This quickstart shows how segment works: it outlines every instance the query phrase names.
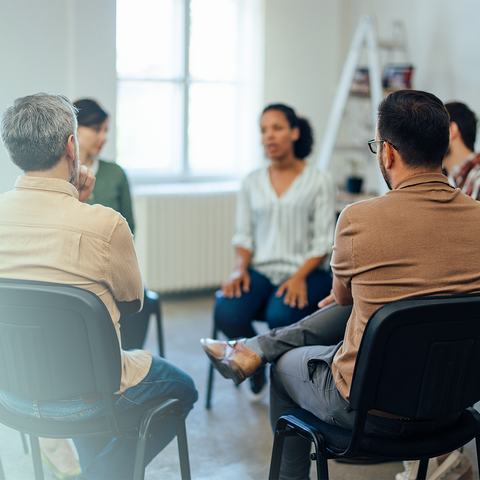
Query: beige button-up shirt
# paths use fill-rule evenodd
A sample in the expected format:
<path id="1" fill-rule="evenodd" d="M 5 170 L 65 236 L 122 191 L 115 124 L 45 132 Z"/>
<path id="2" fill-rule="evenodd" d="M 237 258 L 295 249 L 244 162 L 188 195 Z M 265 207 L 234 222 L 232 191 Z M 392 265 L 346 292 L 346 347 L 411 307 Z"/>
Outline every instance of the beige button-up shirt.
<path id="1" fill-rule="evenodd" d="M 94 292 L 106 305 L 116 329 L 120 343 L 120 330 L 119 321 L 120 313 L 132 314 L 140 309 L 143 301 L 143 284 L 133 243 L 133 238 L 125 219 L 112 209 L 98 205 L 91 206 L 78 201 L 78 193 L 74 186 L 61 179 L 19 176 L 13 190 L 0 196 L 0 278 L 23 279 L 68 284 Z M 122 351 L 122 370 L 121 391 L 139 383 L 148 373 L 151 363 L 149 352 L 138 350 L 134 351 Z"/>

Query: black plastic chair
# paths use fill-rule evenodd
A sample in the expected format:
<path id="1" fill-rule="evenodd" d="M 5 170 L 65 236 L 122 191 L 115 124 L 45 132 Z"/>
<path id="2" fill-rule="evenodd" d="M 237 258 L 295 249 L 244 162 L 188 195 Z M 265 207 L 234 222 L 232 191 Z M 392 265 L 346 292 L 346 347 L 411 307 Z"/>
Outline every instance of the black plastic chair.
<path id="1" fill-rule="evenodd" d="M 151 315 L 155 315 L 157 326 L 157 335 L 159 354 L 161 357 L 165 357 L 164 353 L 163 332 L 162 324 L 161 303 L 159 295 L 155 292 L 145 289 L 144 292 L 144 302 L 142 310 L 136 314 L 130 316 L 122 315 L 120 319 L 122 344 L 123 350 L 138 349 L 144 348 L 143 347 Z"/>
<path id="2" fill-rule="evenodd" d="M 158 398 L 121 414 L 116 413 L 114 393 L 119 390 L 122 370 L 119 344 L 113 323 L 106 307 L 98 297 L 89 291 L 67 285 L 17 280 L 0 279 L 0 388 L 21 397 L 49 401 L 101 393 L 105 406 L 106 415 L 98 418 L 76 422 L 62 422 L 50 420 L 25 418 L 9 411 L 0 404 L 0 422 L 16 430 L 30 435 L 35 475 L 36 480 L 44 479 L 38 437 L 55 438 L 67 438 L 100 436 L 137 439 L 134 479 L 139 480 L 145 477 L 146 448 L 151 423 L 165 417 L 175 418 L 182 479 L 191 479 L 183 408 L 179 400 Z"/>
<path id="3" fill-rule="evenodd" d="M 479 465 L 480 414 L 472 407 L 480 398 L 480 295 L 419 298 L 400 301 L 383 306 L 372 315 L 366 327 L 356 361 L 350 395 L 350 405 L 356 413 L 353 432 L 327 424 L 305 410 L 297 409 L 284 413 L 277 422 L 269 478 L 278 480 L 285 436 L 297 435 L 311 440 L 316 447 L 311 460 L 316 460 L 318 480 L 328 479 L 327 459 L 363 456 L 389 460 L 421 460 L 417 479 L 425 479 L 429 459 L 456 450 L 475 438 Z M 458 420 L 449 427 L 432 433 L 394 439 L 369 436 L 363 434 L 368 411 L 373 409 L 418 420 L 441 418 L 460 413 Z"/>
<path id="4" fill-rule="evenodd" d="M 215 370 L 213 364 L 209 363 L 209 370 L 207 384 L 206 405 L 206 409 L 209 410 L 211 409 L 211 403 L 213 387 L 213 382 Z M 211 339 L 218 339 L 218 328 L 215 321 L 215 317 L 213 314 L 213 327 Z M 264 314 L 263 309 L 255 315 L 256 321 L 264 321 Z M 215 293 L 215 303 L 214 308 L 218 300 L 222 295 L 222 291 L 218 289 Z M 235 387 L 239 387 L 236 384 Z"/>

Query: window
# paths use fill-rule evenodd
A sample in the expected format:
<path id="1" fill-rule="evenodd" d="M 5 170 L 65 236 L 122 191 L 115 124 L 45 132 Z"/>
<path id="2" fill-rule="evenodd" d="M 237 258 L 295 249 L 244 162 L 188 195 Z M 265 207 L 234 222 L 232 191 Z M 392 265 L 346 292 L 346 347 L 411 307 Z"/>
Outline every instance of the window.
<path id="1" fill-rule="evenodd" d="M 159 179 L 224 178 L 242 175 L 256 164 L 260 155 L 258 125 L 261 104 L 259 96 L 261 51 L 260 32 L 260 2 L 256 0 L 117 0 L 117 162 L 128 171 L 131 178 Z"/>

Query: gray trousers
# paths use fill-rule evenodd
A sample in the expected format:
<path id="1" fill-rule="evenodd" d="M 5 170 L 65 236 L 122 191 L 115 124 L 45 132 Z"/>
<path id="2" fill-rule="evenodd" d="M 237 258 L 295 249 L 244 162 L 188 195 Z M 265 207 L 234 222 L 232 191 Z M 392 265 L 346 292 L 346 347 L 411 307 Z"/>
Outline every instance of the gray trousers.
<path id="1" fill-rule="evenodd" d="M 332 412 L 339 407 L 340 411 L 349 405 L 338 392 L 331 377 L 329 382 L 321 382 L 324 386 L 311 388 L 306 366 L 311 355 L 317 354 L 318 348 L 326 348 L 325 355 L 333 359 L 339 343 L 343 340 L 347 322 L 353 306 L 342 307 L 334 303 L 293 324 L 272 330 L 266 334 L 257 336 L 255 340 L 260 347 L 267 362 L 277 361 L 271 370 L 270 415 L 273 431 L 279 417 L 287 410 L 300 407 L 316 413 L 318 404 Z M 310 461 L 309 457 L 311 442 L 299 437 L 286 437 L 281 469 L 281 480 L 309 479 Z M 298 392 L 302 398 L 297 397 Z"/>
<path id="2" fill-rule="evenodd" d="M 274 329 L 266 334 L 255 337 L 255 339 L 262 350 L 267 362 L 273 362 L 282 355 L 294 348 L 318 345 L 336 345 L 343 340 L 345 332 L 346 325 L 352 310 L 352 306 L 342 307 L 335 303 L 333 303 L 311 314 L 298 322 L 288 326 Z"/>

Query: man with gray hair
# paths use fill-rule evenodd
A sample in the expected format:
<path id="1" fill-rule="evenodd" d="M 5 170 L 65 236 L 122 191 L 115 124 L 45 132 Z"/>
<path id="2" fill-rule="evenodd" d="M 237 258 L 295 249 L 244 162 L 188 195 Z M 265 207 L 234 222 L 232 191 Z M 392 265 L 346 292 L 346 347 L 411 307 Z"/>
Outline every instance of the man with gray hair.
<path id="1" fill-rule="evenodd" d="M 143 284 L 133 243 L 133 238 L 125 219 L 112 209 L 97 205 L 91 206 L 85 203 L 94 186 L 94 177 L 91 171 L 80 165 L 78 152 L 76 110 L 66 97 L 54 94 L 39 93 L 17 99 L 4 112 L 0 122 L 0 134 L 12 161 L 25 172 L 17 179 L 14 190 L 0 196 L 0 277 L 52 282 L 72 285 L 92 291 L 103 301 L 111 316 L 120 342 L 119 323 L 120 313 L 129 315 L 141 310 L 143 299 Z M 146 350 L 121 351 L 122 375 L 117 407 L 119 412 L 157 397 L 179 398 L 187 415 L 198 397 L 194 384 L 188 375 L 159 357 L 151 356 Z M 95 437 L 74 439 L 83 473 L 77 479 L 132 479 L 135 453 L 131 440 Z M 0 390 L 0 402 L 7 408 L 26 417 L 60 419 L 64 421 L 93 418 L 104 415 L 103 399 L 84 396 L 65 402 L 36 403 Z M 154 424 L 147 454 L 148 463 L 175 437 L 175 427 L 169 419 Z"/>

